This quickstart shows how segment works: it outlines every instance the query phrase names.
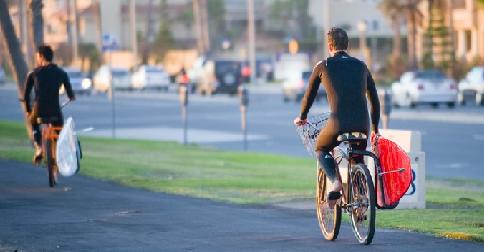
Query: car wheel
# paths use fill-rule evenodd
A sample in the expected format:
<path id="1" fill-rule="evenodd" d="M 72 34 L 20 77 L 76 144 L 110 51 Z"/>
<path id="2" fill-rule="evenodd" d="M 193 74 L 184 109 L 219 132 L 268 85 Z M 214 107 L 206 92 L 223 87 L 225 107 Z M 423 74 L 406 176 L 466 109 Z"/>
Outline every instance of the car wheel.
<path id="1" fill-rule="evenodd" d="M 290 99 L 288 97 L 284 96 L 283 99 L 284 103 L 286 103 L 290 101 Z"/>
<path id="2" fill-rule="evenodd" d="M 447 105 L 449 108 L 455 108 L 456 102 L 448 102 Z"/>
<path id="3" fill-rule="evenodd" d="M 483 106 L 484 104 L 484 94 L 476 93 L 476 104 L 479 105 Z"/>
<path id="4" fill-rule="evenodd" d="M 409 107 L 413 109 L 414 108 L 416 108 L 417 104 L 414 102 L 410 102 L 410 103 Z"/>
<path id="5" fill-rule="evenodd" d="M 434 109 L 438 108 L 438 105 L 440 104 L 436 103 L 432 103 L 431 105 Z"/>

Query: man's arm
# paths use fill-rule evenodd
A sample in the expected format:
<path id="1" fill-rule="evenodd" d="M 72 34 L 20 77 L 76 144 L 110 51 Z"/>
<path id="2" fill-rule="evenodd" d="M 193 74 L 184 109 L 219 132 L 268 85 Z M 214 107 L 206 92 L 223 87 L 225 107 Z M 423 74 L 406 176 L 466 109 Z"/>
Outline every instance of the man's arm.
<path id="1" fill-rule="evenodd" d="M 378 131 L 378 127 L 380 118 L 380 104 L 378 95 L 377 90 L 375 86 L 375 83 L 369 70 L 367 68 L 367 95 L 371 105 L 371 112 L 372 128 L 375 133 L 379 132 Z"/>
<path id="2" fill-rule="evenodd" d="M 30 72 L 27 77 L 25 85 L 24 85 L 25 87 L 23 99 L 25 103 L 27 113 L 31 113 L 30 95 L 34 84 L 34 76 L 33 78 L 34 72 Z"/>
<path id="3" fill-rule="evenodd" d="M 66 91 L 67 95 L 68 96 L 70 100 L 75 100 L 75 96 L 73 91 L 72 88 L 69 77 L 68 77 L 67 73 L 63 72 L 64 76 L 63 84 Z"/>
<path id="4" fill-rule="evenodd" d="M 300 117 L 301 120 L 305 120 L 310 109 L 317 95 L 318 90 L 321 82 L 320 75 L 322 66 L 324 65 L 324 61 L 319 61 L 313 69 L 312 73 L 309 79 L 309 84 L 304 96 L 302 100 L 301 110 Z"/>

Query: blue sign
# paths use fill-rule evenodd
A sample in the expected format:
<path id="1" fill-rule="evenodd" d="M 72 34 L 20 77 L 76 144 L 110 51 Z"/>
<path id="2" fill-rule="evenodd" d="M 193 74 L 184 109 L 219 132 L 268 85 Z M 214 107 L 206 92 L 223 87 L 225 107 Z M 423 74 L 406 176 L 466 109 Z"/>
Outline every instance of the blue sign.
<path id="1" fill-rule="evenodd" d="M 102 51 L 112 51 L 117 50 L 119 49 L 119 45 L 116 38 L 111 34 L 107 33 L 102 35 Z"/>

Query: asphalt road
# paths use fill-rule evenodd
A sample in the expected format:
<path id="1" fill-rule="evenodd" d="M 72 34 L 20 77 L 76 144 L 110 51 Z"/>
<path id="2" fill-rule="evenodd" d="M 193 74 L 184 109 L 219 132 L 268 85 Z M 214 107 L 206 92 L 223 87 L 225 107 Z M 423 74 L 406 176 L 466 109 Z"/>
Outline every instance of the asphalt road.
<path id="1" fill-rule="evenodd" d="M 401 251 L 482 251 L 483 245 L 479 243 L 442 239 L 403 231 L 378 229 L 372 246 L 359 246 L 347 224 L 343 225 L 338 240 L 333 242 L 325 241 L 322 237 L 313 211 L 283 209 L 270 206 L 241 206 L 133 189 L 80 176 L 61 179 L 57 187 L 53 189 L 47 188 L 47 177 L 44 169 L 26 164 L 0 160 L 0 247 L 0 251 L 211 251 Z"/>
<path id="2" fill-rule="evenodd" d="M 452 108 L 442 107 L 435 109 L 428 107 L 420 107 L 416 109 L 395 109 L 392 115 L 391 128 L 422 131 L 423 150 L 426 154 L 427 175 L 435 177 L 460 177 L 484 180 L 484 167 L 481 156 L 484 145 L 484 107 L 471 106 Z M 172 93 L 146 92 L 123 93 L 115 94 L 116 122 L 118 135 L 151 139 L 181 140 L 182 125 L 180 117 L 180 108 L 177 95 Z M 299 111 L 299 105 L 294 103 L 283 103 L 279 90 L 259 88 L 251 91 L 248 120 L 249 140 L 249 150 L 297 156 L 308 156 L 302 145 L 291 122 Z M 204 145 L 225 149 L 239 151 L 243 149 L 240 121 L 239 98 L 220 95 L 209 97 L 202 97 L 195 95 L 189 98 L 188 121 L 189 129 L 188 140 Z M 111 105 L 104 94 L 88 96 L 79 96 L 77 101 L 66 108 L 64 113 L 75 118 L 77 128 L 94 127 L 92 134 L 111 136 Z M 3 88 L 0 92 L 0 119 L 22 120 L 16 94 L 13 89 Z M 324 101 L 314 105 L 313 113 L 320 113 L 329 109 Z"/>

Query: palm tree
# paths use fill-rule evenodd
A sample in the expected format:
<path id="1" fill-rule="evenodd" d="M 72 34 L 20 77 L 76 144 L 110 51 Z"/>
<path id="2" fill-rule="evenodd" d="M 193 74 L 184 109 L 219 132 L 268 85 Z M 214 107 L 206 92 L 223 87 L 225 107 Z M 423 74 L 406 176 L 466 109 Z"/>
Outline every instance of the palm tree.
<path id="1" fill-rule="evenodd" d="M 394 35 L 393 36 L 393 42 L 392 59 L 401 59 L 401 24 L 403 17 L 401 10 L 403 8 L 399 1 L 391 0 L 383 0 L 379 5 L 380 10 L 390 19 Z"/>
<path id="2" fill-rule="evenodd" d="M 28 67 L 21 49 L 19 41 L 16 35 L 11 17 L 9 11 L 7 0 L 0 0 L 0 41 L 3 46 L 4 51 L 12 73 L 14 73 L 14 76 L 17 82 L 17 91 L 19 97 L 23 97 L 24 87 L 25 80 L 27 75 Z M 33 139 L 31 125 L 28 121 L 27 118 L 26 108 L 24 103 L 21 103 L 21 107 L 23 111 L 25 124 L 27 131 L 29 137 L 32 142 Z"/>
<path id="3" fill-rule="evenodd" d="M 407 50 L 408 60 L 410 68 L 417 68 L 416 49 L 417 25 L 422 16 L 422 15 L 418 8 L 421 0 L 384 0 L 380 5 L 380 7 L 385 14 L 391 19 L 395 34 L 394 39 L 394 55 L 399 55 L 399 46 L 397 41 L 399 37 L 399 32 L 397 28 L 398 23 L 402 20 L 406 18 L 407 28 L 407 45 L 408 43 Z"/>

